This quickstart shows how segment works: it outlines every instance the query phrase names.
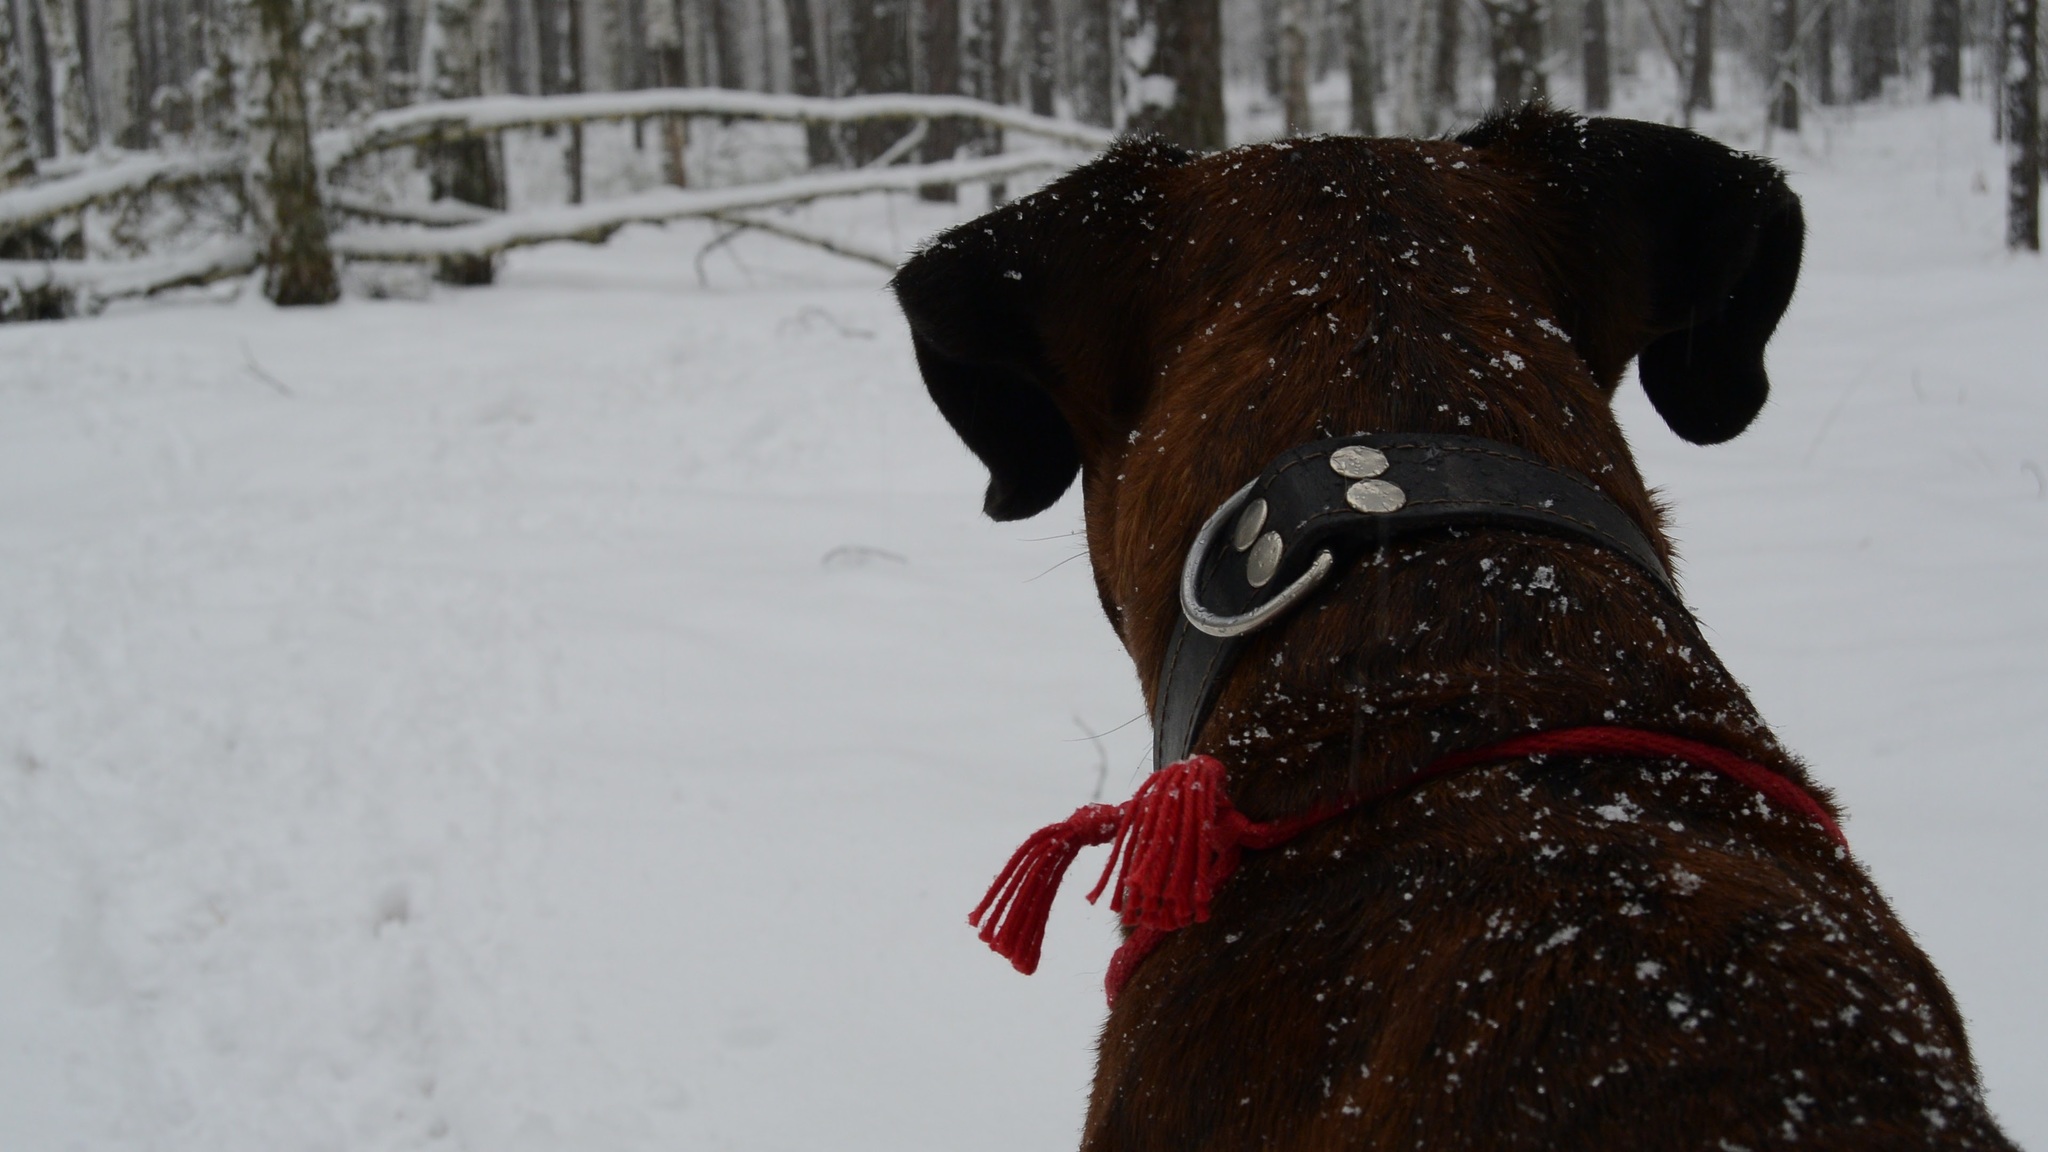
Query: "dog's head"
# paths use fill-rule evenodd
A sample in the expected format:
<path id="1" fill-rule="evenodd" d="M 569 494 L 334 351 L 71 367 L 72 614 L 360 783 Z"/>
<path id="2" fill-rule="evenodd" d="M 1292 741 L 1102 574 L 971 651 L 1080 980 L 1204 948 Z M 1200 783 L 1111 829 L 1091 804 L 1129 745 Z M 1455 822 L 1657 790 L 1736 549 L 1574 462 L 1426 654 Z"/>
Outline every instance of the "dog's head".
<path id="1" fill-rule="evenodd" d="M 1654 510 L 1607 405 L 1631 359 L 1655 407 L 1679 436 L 1703 445 L 1733 438 L 1753 420 L 1767 397 L 1763 349 L 1792 295 L 1804 239 L 1800 206 L 1774 167 L 1685 130 L 1532 108 L 1486 122 L 1452 142 L 1326 137 L 1252 146 L 1200 157 L 1154 141 L 1128 141 L 1041 191 L 937 237 L 894 280 L 926 385 L 944 415 L 992 474 L 984 509 L 999 521 L 1036 515 L 1082 476 L 1090 551 L 1106 611 L 1144 669 L 1163 651 L 1180 559 L 1203 517 L 1281 451 L 1309 440 L 1366 431 L 1466 433 L 1513 443 L 1593 478 L 1663 545 Z"/>

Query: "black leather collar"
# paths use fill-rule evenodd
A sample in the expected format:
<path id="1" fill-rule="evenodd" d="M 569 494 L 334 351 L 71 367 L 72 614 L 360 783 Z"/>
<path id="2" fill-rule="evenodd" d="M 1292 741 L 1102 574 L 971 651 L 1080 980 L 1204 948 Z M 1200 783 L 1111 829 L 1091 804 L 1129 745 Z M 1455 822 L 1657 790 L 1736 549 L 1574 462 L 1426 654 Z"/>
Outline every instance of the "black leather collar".
<path id="1" fill-rule="evenodd" d="M 1181 581 L 1182 608 L 1162 666 L 1153 719 L 1156 770 L 1187 757 L 1245 637 L 1286 613 L 1324 582 L 1337 562 L 1405 536 L 1446 527 L 1499 527 L 1573 537 L 1603 546 L 1634 562 L 1682 607 L 1682 601 L 1652 544 L 1632 518 L 1584 478 L 1501 442 L 1455 435 L 1367 434 L 1321 441 L 1290 450 L 1215 511 L 1190 550 Z"/>

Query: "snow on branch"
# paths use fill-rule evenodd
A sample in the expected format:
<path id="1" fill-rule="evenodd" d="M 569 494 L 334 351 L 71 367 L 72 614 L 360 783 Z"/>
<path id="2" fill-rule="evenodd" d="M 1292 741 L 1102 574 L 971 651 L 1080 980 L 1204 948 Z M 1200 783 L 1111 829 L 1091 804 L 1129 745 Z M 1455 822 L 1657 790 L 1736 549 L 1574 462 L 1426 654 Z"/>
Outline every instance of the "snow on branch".
<path id="1" fill-rule="evenodd" d="M 137 153 L 46 182 L 0 192 L 0 231 L 28 228 L 54 218 L 111 199 L 169 185 L 236 177 L 242 172 L 243 160 L 231 154 L 156 155 Z"/>
<path id="2" fill-rule="evenodd" d="M 258 263 L 257 245 L 241 238 L 219 240 L 190 252 L 172 256 L 127 260 L 0 261 L 0 311 L 17 312 L 24 298 L 54 303 L 59 314 L 91 312 L 107 300 L 148 295 L 173 288 L 201 285 L 251 272 Z"/>
<path id="3" fill-rule="evenodd" d="M 315 146 L 323 169 L 329 170 L 363 153 L 389 147 L 418 144 L 444 137 L 585 121 L 635 119 L 667 114 L 745 117 L 823 123 L 838 123 L 888 117 L 915 118 L 962 117 L 1090 150 L 1105 148 L 1115 136 L 1110 130 L 959 96 L 915 94 L 884 94 L 838 98 L 810 97 L 720 89 L 652 89 L 631 91 L 535 96 L 494 96 L 424 103 L 378 112 L 357 126 L 320 133 Z"/>
<path id="4" fill-rule="evenodd" d="M 1036 170 L 1064 168 L 1075 162 L 1073 155 L 1049 152 L 1016 154 L 915 165 L 816 174 L 763 183 L 706 190 L 661 188 L 609 201 L 505 214 L 474 223 L 430 230 L 355 228 L 334 234 L 329 243 L 335 254 L 355 259 L 413 261 L 458 255 L 490 255 L 513 248 L 560 240 L 600 243 L 628 224 L 727 214 L 755 208 L 878 191 L 910 191 L 926 185 L 987 181 Z"/>

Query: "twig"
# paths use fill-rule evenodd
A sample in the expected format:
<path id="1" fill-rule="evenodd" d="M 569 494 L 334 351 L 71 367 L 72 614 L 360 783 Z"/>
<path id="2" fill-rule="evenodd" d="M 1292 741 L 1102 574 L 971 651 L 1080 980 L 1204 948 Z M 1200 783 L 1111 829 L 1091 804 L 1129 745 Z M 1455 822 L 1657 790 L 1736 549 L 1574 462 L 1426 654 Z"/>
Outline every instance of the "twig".
<path id="1" fill-rule="evenodd" d="M 247 341 L 243 340 L 240 345 L 244 355 L 245 367 L 251 374 L 286 398 L 296 397 L 294 391 L 282 381 L 267 371 L 257 362 Z"/>

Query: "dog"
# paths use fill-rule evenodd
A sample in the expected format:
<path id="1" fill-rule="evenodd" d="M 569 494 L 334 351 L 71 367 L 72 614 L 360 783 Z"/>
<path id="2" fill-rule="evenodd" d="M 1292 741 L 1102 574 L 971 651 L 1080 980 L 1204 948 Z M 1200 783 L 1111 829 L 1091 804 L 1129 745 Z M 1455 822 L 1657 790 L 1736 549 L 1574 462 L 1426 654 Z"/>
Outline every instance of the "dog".
<path id="1" fill-rule="evenodd" d="M 2013 1148 L 1988 1112 L 1953 997 L 1853 857 L 1831 836 L 1833 804 L 1776 738 L 1656 571 L 1672 557 L 1662 518 L 1609 406 L 1630 362 L 1659 414 L 1681 438 L 1712 445 L 1741 433 L 1767 399 L 1764 351 L 1796 284 L 1805 229 L 1799 202 L 1774 166 L 1682 129 L 1529 106 L 1442 141 L 1311 137 L 1197 155 L 1156 140 L 1130 139 L 1037 192 L 937 236 L 892 281 L 930 397 L 990 474 L 984 511 L 999 521 L 1041 513 L 1080 476 L 1088 550 L 1103 607 L 1159 714 L 1170 653 L 1191 612 L 1180 585 L 1198 536 L 1269 463 L 1302 445 L 1366 433 L 1492 444 L 1584 486 L 1638 532 L 1647 559 L 1588 538 L 1486 522 L 1451 524 L 1355 547 L 1311 594 L 1244 639 L 1189 736 L 1189 749 L 1227 769 L 1228 801 L 1251 823 L 1328 814 L 1282 846 L 1246 848 L 1204 912 L 1150 938 L 1117 981 L 1081 1143 L 1089 1150 Z M 1512 738 L 1596 725 L 1718 748 L 1808 807 L 1804 815 L 1698 762 L 1651 753 L 1507 756 L 1439 773 L 1428 767 Z"/>

